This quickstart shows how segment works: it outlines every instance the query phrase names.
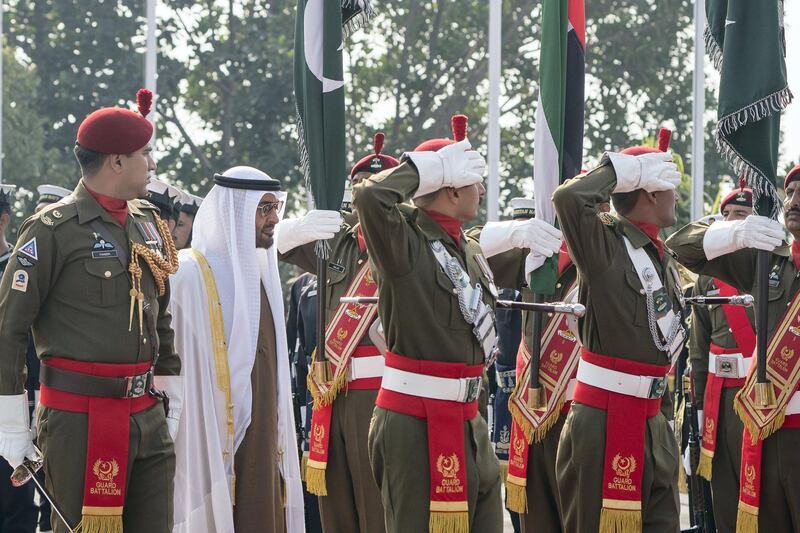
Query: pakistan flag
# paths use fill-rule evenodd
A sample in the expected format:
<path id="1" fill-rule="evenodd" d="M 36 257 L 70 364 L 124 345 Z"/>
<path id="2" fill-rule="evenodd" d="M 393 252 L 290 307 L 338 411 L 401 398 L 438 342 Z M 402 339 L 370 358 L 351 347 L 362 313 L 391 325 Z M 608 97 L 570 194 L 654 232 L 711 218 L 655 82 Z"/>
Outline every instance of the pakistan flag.
<path id="1" fill-rule="evenodd" d="M 714 65 L 720 72 L 718 120 L 715 136 L 717 150 L 731 165 L 738 176 L 744 176 L 754 191 L 757 213 L 777 218 L 780 202 L 775 188 L 780 128 L 780 113 L 793 99 L 787 84 L 785 61 L 785 39 L 783 23 L 783 0 L 707 0 L 706 47 Z"/>
<path id="2" fill-rule="evenodd" d="M 339 210 L 341 203 L 347 171 L 345 153 L 345 108 L 342 51 L 344 37 L 367 21 L 372 12 L 368 0 L 298 0 L 297 9 L 294 54 L 294 81 L 301 163 L 307 187 L 311 190 L 316 209 Z"/>

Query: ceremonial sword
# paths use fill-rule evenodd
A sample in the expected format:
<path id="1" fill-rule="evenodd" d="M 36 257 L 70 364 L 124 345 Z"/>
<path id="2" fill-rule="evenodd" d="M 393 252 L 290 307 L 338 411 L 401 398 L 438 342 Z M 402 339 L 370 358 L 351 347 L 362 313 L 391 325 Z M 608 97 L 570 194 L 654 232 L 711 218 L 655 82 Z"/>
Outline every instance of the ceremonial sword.
<path id="1" fill-rule="evenodd" d="M 36 453 L 36 457 L 31 459 L 26 457 L 21 465 L 15 468 L 10 478 L 12 486 L 19 487 L 32 480 L 41 493 L 48 501 L 58 517 L 59 517 L 70 533 L 76 533 L 76 531 L 66 519 L 62 510 L 57 504 L 53 497 L 36 477 L 36 473 L 40 470 L 43 464 L 43 460 L 41 451 L 35 447 Z"/>
<path id="2" fill-rule="evenodd" d="M 536 303 L 512 301 L 508 300 L 498 300 L 495 304 L 499 307 L 530 312 L 551 313 L 568 314 L 573 315 L 579 318 L 584 316 L 586 309 L 582 304 L 571 304 L 563 302 Z M 371 305 L 378 304 L 379 298 L 377 297 L 341 297 L 339 302 L 347 304 Z"/>
<path id="3" fill-rule="evenodd" d="M 702 295 L 682 298 L 683 303 L 699 306 L 704 305 L 713 305 L 717 304 L 722 305 L 734 305 L 738 306 L 751 307 L 754 302 L 754 296 L 747 294 L 742 295 L 726 296 L 704 296 Z"/>

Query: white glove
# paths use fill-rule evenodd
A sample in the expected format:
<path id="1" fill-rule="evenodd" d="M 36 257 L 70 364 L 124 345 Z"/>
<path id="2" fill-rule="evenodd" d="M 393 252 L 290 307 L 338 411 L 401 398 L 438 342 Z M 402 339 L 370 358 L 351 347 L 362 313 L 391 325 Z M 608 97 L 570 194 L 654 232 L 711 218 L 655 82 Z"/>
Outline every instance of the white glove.
<path id="1" fill-rule="evenodd" d="M 449 187 L 459 188 L 481 182 L 486 171 L 486 161 L 478 152 L 473 150 L 469 141 L 465 140 L 449 145 L 435 152 L 411 152 L 405 153 L 416 166 L 420 180 L 420 184 L 414 195 L 415 198 L 434 192 L 442 188 Z"/>
<path id="2" fill-rule="evenodd" d="M 549 257 L 558 252 L 561 245 L 562 236 L 560 230 L 542 220 L 534 219 L 499 222 L 490 222 L 485 225 L 480 236 L 480 246 L 486 258 L 508 251 L 513 248 L 528 248 L 534 253 Z"/>
<path id="3" fill-rule="evenodd" d="M 29 410 L 27 393 L 16 395 L 0 395 L 0 455 L 8 462 L 13 470 L 20 465 L 26 457 L 35 458 L 37 453 L 33 444 L 33 435 L 29 426 Z"/>
<path id="4" fill-rule="evenodd" d="M 783 225 L 767 217 L 756 215 L 750 215 L 745 220 L 715 222 L 707 229 L 703 239 L 703 249 L 708 260 L 745 248 L 752 248 L 770 251 L 781 244 L 785 236 L 785 231 Z"/>
<path id="5" fill-rule="evenodd" d="M 154 376 L 154 385 L 156 389 L 166 393 L 169 399 L 169 408 L 166 417 L 167 426 L 171 437 L 174 441 L 177 435 L 182 410 L 184 394 L 184 385 L 183 376 Z"/>
<path id="6" fill-rule="evenodd" d="M 697 413 L 697 417 L 699 432 L 701 436 L 701 438 L 704 431 L 704 411 L 702 410 L 697 410 L 696 413 Z"/>
<path id="7" fill-rule="evenodd" d="M 691 476 L 694 474 L 691 470 L 690 447 L 687 445 L 683 453 L 682 458 L 682 465 L 685 472 L 687 476 Z"/>
<path id="8" fill-rule="evenodd" d="M 614 168 L 617 179 L 617 184 L 613 192 L 618 193 L 630 192 L 639 189 L 643 189 L 650 192 L 673 190 L 680 185 L 681 177 L 673 160 L 671 152 L 659 152 L 635 156 L 618 153 L 607 153 Z"/>
<path id="9" fill-rule="evenodd" d="M 326 240 L 334 237 L 340 230 L 344 220 L 338 211 L 326 210 L 312 210 L 304 216 L 292 219 L 284 219 L 276 225 L 276 238 L 277 248 L 280 253 L 285 253 L 299 246 L 318 240 Z"/>

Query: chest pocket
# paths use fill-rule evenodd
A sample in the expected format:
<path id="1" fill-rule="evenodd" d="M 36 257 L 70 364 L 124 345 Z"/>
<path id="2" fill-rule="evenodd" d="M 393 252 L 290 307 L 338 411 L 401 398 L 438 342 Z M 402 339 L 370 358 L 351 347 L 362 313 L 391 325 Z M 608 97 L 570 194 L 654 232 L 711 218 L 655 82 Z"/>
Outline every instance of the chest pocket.
<path id="1" fill-rule="evenodd" d="M 86 274 L 86 286 L 87 300 L 90 304 L 102 307 L 115 306 L 129 297 L 130 284 L 124 269 L 117 259 L 107 259 L 101 260 L 89 259 L 84 262 Z"/>
<path id="2" fill-rule="evenodd" d="M 455 292 L 454 286 L 437 262 L 435 273 L 434 313 L 436 317 L 437 322 L 443 326 L 450 329 L 465 330 L 470 329 L 471 325 L 466 322 L 461 311 L 458 298 Z"/>
<path id="3" fill-rule="evenodd" d="M 621 295 L 626 303 L 625 307 L 628 309 L 630 322 L 637 326 L 648 326 L 645 293 L 642 285 L 636 272 L 631 269 L 625 269 L 625 288 L 624 286 L 625 296 Z"/>

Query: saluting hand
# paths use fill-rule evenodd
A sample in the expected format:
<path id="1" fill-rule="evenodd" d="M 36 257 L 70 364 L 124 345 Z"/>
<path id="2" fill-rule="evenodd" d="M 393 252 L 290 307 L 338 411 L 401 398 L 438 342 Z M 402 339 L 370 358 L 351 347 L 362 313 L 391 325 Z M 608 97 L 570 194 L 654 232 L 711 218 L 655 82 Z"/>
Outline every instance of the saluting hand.
<path id="1" fill-rule="evenodd" d="M 784 226 L 771 218 L 757 215 L 751 215 L 743 220 L 714 222 L 704 234 L 703 245 L 704 251 L 708 260 L 745 248 L 751 248 L 770 251 L 781 245 L 786 235 Z"/>
<path id="2" fill-rule="evenodd" d="M 486 161 L 477 151 L 473 150 L 470 142 L 466 139 L 444 147 L 436 152 L 410 152 L 406 154 L 416 167 L 421 183 L 413 197 L 417 198 L 446 187 L 460 188 L 481 182 L 486 171 Z"/>
<path id="3" fill-rule="evenodd" d="M 673 159 L 671 152 L 659 152 L 635 156 L 617 153 L 607 153 L 614 168 L 617 179 L 617 185 L 613 192 L 618 193 L 630 192 L 639 189 L 643 189 L 650 192 L 673 190 L 679 186 L 681 181 L 681 176 Z"/>
<path id="4" fill-rule="evenodd" d="M 338 211 L 328 210 L 312 210 L 304 216 L 292 219 L 284 219 L 276 225 L 276 240 L 277 248 L 280 253 L 285 253 L 298 246 L 318 240 L 326 240 L 334 237 L 340 230 L 344 220 Z"/>

